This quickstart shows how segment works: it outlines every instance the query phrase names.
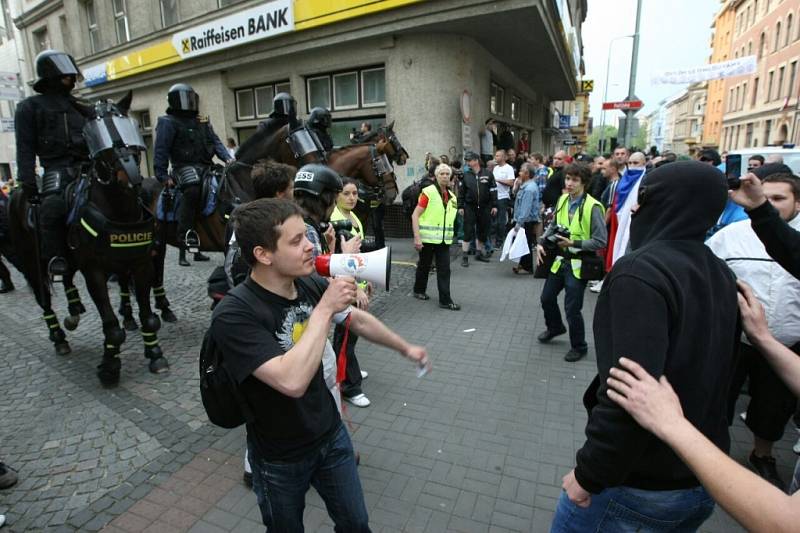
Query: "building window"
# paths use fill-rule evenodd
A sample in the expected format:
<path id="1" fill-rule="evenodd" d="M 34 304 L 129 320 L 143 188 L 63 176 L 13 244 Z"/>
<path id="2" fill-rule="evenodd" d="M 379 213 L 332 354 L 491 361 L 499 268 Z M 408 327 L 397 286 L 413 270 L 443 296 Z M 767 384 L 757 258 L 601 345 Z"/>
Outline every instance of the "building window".
<path id="1" fill-rule="evenodd" d="M 757 76 L 754 80 L 753 93 L 751 100 L 751 107 L 755 106 L 757 102 L 758 91 L 759 85 L 759 79 Z"/>
<path id="2" fill-rule="evenodd" d="M 43 51 L 51 48 L 47 27 L 46 26 L 37 30 L 32 33 L 34 49 L 37 54 Z"/>
<path id="3" fill-rule="evenodd" d="M 279 92 L 289 92 L 289 81 L 282 81 L 254 87 L 239 89 L 235 91 L 236 99 L 237 120 L 248 120 L 267 117 L 272 109 L 272 101 L 275 95 Z"/>
<path id="4" fill-rule="evenodd" d="M 781 37 L 781 22 L 779 21 L 776 25 L 776 32 L 774 42 L 774 51 L 777 51 L 779 49 Z"/>
<path id="5" fill-rule="evenodd" d="M 783 88 L 785 72 L 785 67 L 779 67 L 779 71 L 776 100 L 783 96 Z"/>
<path id="6" fill-rule="evenodd" d="M 793 18 L 792 14 L 788 14 L 786 21 L 786 37 L 785 41 L 784 46 L 788 45 L 792 39 L 792 32 Z"/>
<path id="7" fill-rule="evenodd" d="M 150 115 L 149 111 L 141 111 L 139 114 L 139 122 L 141 127 L 144 131 L 148 131 L 152 129 L 152 124 Z"/>
<path id="8" fill-rule="evenodd" d="M 787 89 L 787 94 L 789 98 L 796 96 L 795 86 L 796 78 L 796 73 L 797 61 L 793 61 L 789 67 L 789 79 Z"/>
<path id="9" fill-rule="evenodd" d="M 745 147 L 751 147 L 752 145 L 752 141 L 753 133 L 754 129 L 752 121 L 751 123 L 747 123 L 746 127 L 745 140 Z"/>
<path id="10" fill-rule="evenodd" d="M 747 97 L 748 85 L 747 81 L 743 84 L 742 93 L 742 97 L 740 107 L 740 109 L 743 109 L 745 105 Z"/>
<path id="11" fill-rule="evenodd" d="M 97 53 L 100 49 L 99 32 L 94 2 L 93 0 L 89 0 L 85 2 L 85 7 L 87 19 L 88 30 L 90 50 L 91 54 Z"/>
<path id="12" fill-rule="evenodd" d="M 527 120 L 528 124 L 533 125 L 535 121 L 534 118 L 535 108 L 533 104 L 528 102 L 527 107 Z"/>
<path id="13" fill-rule="evenodd" d="M 334 109 L 353 109 L 358 108 L 359 95 L 358 94 L 358 72 L 349 72 L 347 73 L 337 74 L 333 75 Z"/>
<path id="14" fill-rule="evenodd" d="M 490 112 L 501 116 L 503 115 L 504 103 L 504 89 L 499 85 L 493 82 L 492 81 L 490 92 Z"/>
<path id="15" fill-rule="evenodd" d="M 362 103 L 363 107 L 381 106 L 385 105 L 385 69 L 382 67 L 378 68 L 361 70 L 361 83 Z"/>
<path id="16" fill-rule="evenodd" d="M 770 144 L 770 140 L 772 125 L 772 120 L 766 120 L 765 122 L 764 133 L 764 139 L 765 145 L 769 146 Z"/>
<path id="17" fill-rule="evenodd" d="M 162 24 L 163 27 L 169 27 L 178 24 L 179 20 L 178 0 L 160 0 Z"/>
<path id="18" fill-rule="evenodd" d="M 758 55 L 758 59 L 760 59 L 765 55 L 766 49 L 766 33 L 762 32 L 760 36 L 759 47 Z"/>
<path id="19" fill-rule="evenodd" d="M 353 71 L 309 77 L 306 79 L 307 89 L 307 101 L 308 111 L 315 107 L 324 107 L 335 111 L 342 110 L 375 107 L 385 105 L 385 67 L 376 67 Z"/>
<path id="20" fill-rule="evenodd" d="M 774 71 L 770 71 L 768 75 L 768 83 L 767 87 L 766 92 L 765 102 L 770 102 L 773 89 L 774 73 Z"/>
<path id="21" fill-rule="evenodd" d="M 128 18 L 126 12 L 126 7 L 125 0 L 113 0 L 114 15 L 118 44 L 121 44 L 130 41 L 130 33 L 128 23 Z"/>
<path id="22" fill-rule="evenodd" d="M 734 111 L 736 111 L 740 109 L 740 94 L 741 94 L 739 85 L 735 89 L 735 94 L 733 107 Z"/>
<path id="23" fill-rule="evenodd" d="M 3 15 L 4 25 L 4 32 L 3 39 L 10 40 L 14 39 L 14 29 L 8 0 L 2 2 Z"/>
<path id="24" fill-rule="evenodd" d="M 511 103 L 511 113 L 510 118 L 513 120 L 519 120 L 520 108 L 520 98 L 516 96 L 512 96 Z"/>

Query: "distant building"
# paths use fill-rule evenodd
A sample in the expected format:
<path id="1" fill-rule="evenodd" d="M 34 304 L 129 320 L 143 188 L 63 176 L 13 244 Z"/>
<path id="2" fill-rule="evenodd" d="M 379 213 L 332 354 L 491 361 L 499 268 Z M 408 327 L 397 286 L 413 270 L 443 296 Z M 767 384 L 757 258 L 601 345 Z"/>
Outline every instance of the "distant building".
<path id="1" fill-rule="evenodd" d="M 721 0 L 721 6 L 711 26 L 712 30 L 710 63 L 716 63 L 729 60 L 731 55 L 736 5 L 741 0 Z M 725 109 L 726 79 L 708 81 L 706 114 L 701 141 L 702 146 L 715 148 L 719 146 L 721 139 L 723 116 Z"/>

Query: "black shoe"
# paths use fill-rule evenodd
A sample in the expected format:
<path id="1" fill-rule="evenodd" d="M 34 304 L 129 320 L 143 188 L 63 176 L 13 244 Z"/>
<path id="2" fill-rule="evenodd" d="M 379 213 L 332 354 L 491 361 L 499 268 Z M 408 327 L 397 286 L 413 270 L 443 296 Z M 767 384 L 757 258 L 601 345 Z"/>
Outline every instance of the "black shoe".
<path id="1" fill-rule="evenodd" d="M 539 334 L 537 338 L 539 342 L 544 343 L 548 342 L 554 338 L 567 332 L 566 328 L 562 328 L 556 331 L 552 331 L 548 329 L 543 332 L 544 333 Z"/>
<path id="2" fill-rule="evenodd" d="M 564 360 L 568 362 L 574 362 L 578 361 L 587 355 L 587 352 L 582 352 L 572 349 L 565 355 Z"/>
<path id="3" fill-rule="evenodd" d="M 776 468 L 776 460 L 772 457 L 760 457 L 756 456 L 754 450 L 749 457 L 749 462 L 751 466 L 759 476 L 779 488 L 780 490 L 785 491 L 786 485 L 779 475 Z"/>
<path id="4" fill-rule="evenodd" d="M 209 261 L 210 259 L 209 257 L 199 252 L 198 252 L 194 254 L 193 259 L 194 261 L 199 262 Z"/>
<path id="5" fill-rule="evenodd" d="M 468 255 L 463 255 L 462 257 L 461 266 L 464 267 L 469 267 L 469 262 Z"/>
<path id="6" fill-rule="evenodd" d="M 9 488 L 13 486 L 17 483 L 18 479 L 16 472 L 5 465 L 4 463 L 0 462 L 0 489 L 5 489 Z"/>
<path id="7" fill-rule="evenodd" d="M 491 250 L 485 251 L 484 254 L 487 258 L 489 258 L 493 255 L 494 251 L 493 249 Z"/>
<path id="8" fill-rule="evenodd" d="M 476 260 L 478 261 L 487 263 L 490 262 L 489 257 L 489 256 L 483 253 L 481 253 L 476 255 Z"/>
<path id="9" fill-rule="evenodd" d="M 252 473 L 245 471 L 244 470 L 243 477 L 243 482 L 248 488 L 252 488 L 253 486 L 253 478 Z"/>
<path id="10" fill-rule="evenodd" d="M 461 310 L 460 305 L 459 305 L 455 303 L 451 302 L 449 303 L 440 303 L 438 307 L 455 311 Z"/>
<path id="11" fill-rule="evenodd" d="M 179 252 L 179 265 L 185 267 L 191 266 L 190 264 L 186 258 L 186 252 L 185 248 L 182 247 Z"/>
<path id="12" fill-rule="evenodd" d="M 15 290 L 15 287 L 10 279 L 8 280 L 0 280 L 0 294 L 2 294 L 10 292 Z"/>
<path id="13" fill-rule="evenodd" d="M 416 299 L 423 300 L 429 300 L 430 298 L 427 294 L 423 293 L 414 293 L 413 295 Z"/>
<path id="14" fill-rule="evenodd" d="M 471 248 L 468 252 L 468 255 L 475 255 L 476 253 L 476 251 L 472 249 Z"/>

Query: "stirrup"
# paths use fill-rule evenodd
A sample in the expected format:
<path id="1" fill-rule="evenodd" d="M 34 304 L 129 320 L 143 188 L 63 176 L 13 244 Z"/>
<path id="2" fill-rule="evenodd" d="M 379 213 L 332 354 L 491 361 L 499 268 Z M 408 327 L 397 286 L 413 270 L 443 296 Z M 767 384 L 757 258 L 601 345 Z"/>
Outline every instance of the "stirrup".
<path id="1" fill-rule="evenodd" d="M 63 282 L 64 277 L 68 272 L 68 265 L 65 259 L 60 256 L 53 256 L 48 263 L 47 270 L 49 278 L 52 283 L 56 283 Z"/>
<path id="2" fill-rule="evenodd" d="M 186 232 L 184 239 L 184 244 L 186 248 L 189 253 L 195 254 L 200 252 L 200 240 L 198 235 L 196 231 L 191 229 Z"/>

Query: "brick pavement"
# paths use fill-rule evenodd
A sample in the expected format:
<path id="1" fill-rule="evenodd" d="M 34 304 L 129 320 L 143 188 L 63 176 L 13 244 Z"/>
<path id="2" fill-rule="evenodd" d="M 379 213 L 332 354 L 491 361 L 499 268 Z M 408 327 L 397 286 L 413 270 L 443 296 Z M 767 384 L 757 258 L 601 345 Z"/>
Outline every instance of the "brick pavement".
<path id="1" fill-rule="evenodd" d="M 395 265 L 392 292 L 380 296 L 373 310 L 400 333 L 428 346 L 436 369 L 423 379 L 416 378 L 413 366 L 384 349 L 361 342 L 357 350 L 363 367 L 371 373 L 363 387 L 373 403 L 368 409 L 350 408 L 354 442 L 362 457 L 360 471 L 373 531 L 547 531 L 559 492 L 561 476 L 573 467 L 575 450 L 582 444 L 586 417 L 580 399 L 595 370 L 593 356 L 574 365 L 563 362 L 564 339 L 543 347 L 534 340 L 543 323 L 538 302 L 542 281 L 511 275 L 510 264 L 496 263 L 486 265 L 473 262 L 467 270 L 453 263 L 453 295 L 464 308 L 459 312 L 440 310 L 435 303 L 435 280 L 428 285 L 432 300 L 425 303 L 411 298 L 412 266 Z M 0 512 L 8 514 L 7 530 L 112 531 L 263 531 L 254 497 L 240 482 L 244 431 L 225 431 L 207 424 L 197 392 L 196 361 L 199 341 L 209 317 L 204 281 L 216 261 L 180 270 L 170 256 L 167 288 L 180 322 L 163 326 L 158 336 L 173 368 L 169 374 L 156 376 L 147 372 L 139 335 L 130 331 L 124 348 L 122 383 L 115 389 L 101 389 L 93 372 L 101 351 L 100 323 L 93 308 L 85 316 L 78 330 L 69 335 L 74 353 L 65 357 L 55 356 L 29 289 L 0 296 L 1 339 L 5 376 L 0 404 L 0 458 L 20 470 L 20 484 L 0 494 Z M 308 531 L 333 529 L 318 495 L 310 491 L 305 519 Z M 749 450 L 749 434 L 738 419 L 732 431 L 734 457 L 742 462 Z M 779 470 L 788 479 L 793 459 L 790 431 L 777 448 Z M 713 532 L 740 530 L 724 512 L 718 511 L 702 530 Z M 414 261 L 409 241 L 395 241 L 394 258 L 399 261 Z M 596 298 L 587 293 L 585 316 L 590 315 Z M 21 277 L 14 274 L 17 287 L 25 287 Z M 57 298 L 63 316 L 63 298 Z"/>

